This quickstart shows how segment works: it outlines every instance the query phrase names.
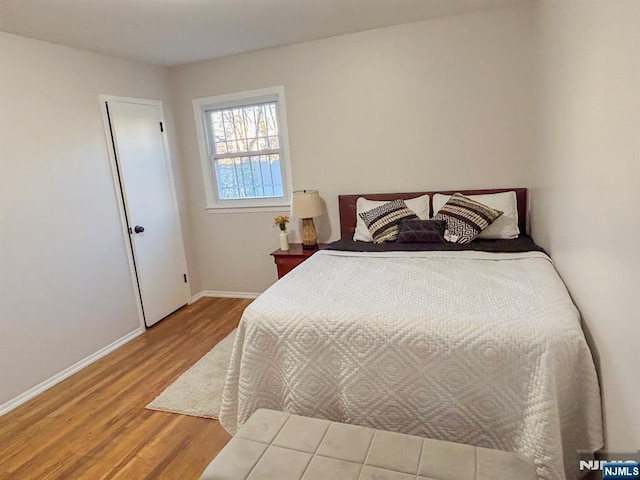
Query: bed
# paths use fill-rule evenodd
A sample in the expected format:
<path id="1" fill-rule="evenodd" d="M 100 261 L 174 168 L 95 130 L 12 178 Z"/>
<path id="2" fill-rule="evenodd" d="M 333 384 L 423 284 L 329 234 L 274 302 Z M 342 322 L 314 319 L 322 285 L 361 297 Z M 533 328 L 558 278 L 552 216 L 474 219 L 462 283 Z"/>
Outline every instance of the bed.
<path id="1" fill-rule="evenodd" d="M 350 240 L 355 226 L 355 202 L 358 194 L 339 197 L 342 239 L 328 250 L 320 251 L 269 288 L 245 310 L 238 329 L 223 396 L 220 421 L 233 434 L 258 407 L 520 453 L 533 459 L 540 479 L 556 480 L 577 478 L 577 450 L 595 451 L 603 446 L 600 397 L 594 364 L 580 325 L 579 315 L 549 257 L 526 236 L 511 240 L 483 242 L 428 250 L 420 249 L 375 248 Z M 462 191 L 464 195 L 516 190 L 520 231 L 526 231 L 526 189 Z M 412 198 L 428 192 L 364 195 L 374 199 Z"/>

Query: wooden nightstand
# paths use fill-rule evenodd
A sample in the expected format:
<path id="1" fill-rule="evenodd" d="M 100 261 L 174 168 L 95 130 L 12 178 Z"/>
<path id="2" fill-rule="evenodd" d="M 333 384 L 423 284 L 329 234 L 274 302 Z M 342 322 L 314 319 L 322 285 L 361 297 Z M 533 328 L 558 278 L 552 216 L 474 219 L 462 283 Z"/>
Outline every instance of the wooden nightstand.
<path id="1" fill-rule="evenodd" d="M 279 249 L 271 253 L 277 266 L 278 279 L 282 277 L 298 265 L 303 262 L 319 250 L 304 250 L 301 243 L 291 243 L 289 251 L 283 251 Z M 327 244 L 319 244 L 319 249 L 326 248 Z"/>

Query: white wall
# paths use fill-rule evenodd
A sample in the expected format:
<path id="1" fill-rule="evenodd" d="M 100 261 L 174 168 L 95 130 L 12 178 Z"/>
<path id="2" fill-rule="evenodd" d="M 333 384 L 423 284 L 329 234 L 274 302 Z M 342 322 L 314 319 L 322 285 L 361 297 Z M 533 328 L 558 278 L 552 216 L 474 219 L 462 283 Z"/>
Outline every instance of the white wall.
<path id="1" fill-rule="evenodd" d="M 0 37 L 0 273 L 0 404 L 6 402 L 138 328 L 139 324 L 117 207 L 98 95 L 102 94 L 161 99 L 167 99 L 166 70 L 2 33 Z M 171 125 L 168 107 L 165 112 Z"/>
<path id="2" fill-rule="evenodd" d="M 605 2 L 597 0 L 547 0 L 536 3 L 538 38 L 537 150 L 532 167 L 532 229 L 535 240 L 549 251 L 580 310 L 600 367 L 604 400 L 607 445 L 610 450 L 634 451 L 640 448 L 640 257 L 637 243 L 640 238 L 640 65 L 640 2 L 633 0 L 613 0 Z"/>
<path id="3" fill-rule="evenodd" d="M 278 247 L 277 232 L 271 227 L 274 213 L 211 214 L 204 211 L 205 199 L 191 100 L 195 98 L 277 85 L 285 86 L 294 189 L 317 188 L 329 207 L 329 218 L 320 221 L 320 241 L 339 238 L 337 194 L 452 188 L 526 186 L 530 146 L 531 45 L 532 21 L 529 3 L 514 7 L 449 17 L 185 65 L 170 69 L 170 79 L 189 198 L 189 207 L 204 290 L 261 292 L 276 279 L 276 268 L 268 253 Z"/>

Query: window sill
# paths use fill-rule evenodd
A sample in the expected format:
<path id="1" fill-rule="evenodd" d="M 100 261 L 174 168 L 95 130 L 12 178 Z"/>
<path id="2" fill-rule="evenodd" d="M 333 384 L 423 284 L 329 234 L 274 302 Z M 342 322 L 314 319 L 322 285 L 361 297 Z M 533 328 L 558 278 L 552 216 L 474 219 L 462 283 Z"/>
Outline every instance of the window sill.
<path id="1" fill-rule="evenodd" d="M 283 204 L 281 205 L 258 206 L 242 207 L 243 206 L 235 207 L 214 207 L 210 206 L 205 208 L 205 211 L 210 214 L 233 214 L 256 213 L 274 213 L 272 212 L 280 213 L 287 210 L 290 210 L 291 206 L 290 204 Z"/>

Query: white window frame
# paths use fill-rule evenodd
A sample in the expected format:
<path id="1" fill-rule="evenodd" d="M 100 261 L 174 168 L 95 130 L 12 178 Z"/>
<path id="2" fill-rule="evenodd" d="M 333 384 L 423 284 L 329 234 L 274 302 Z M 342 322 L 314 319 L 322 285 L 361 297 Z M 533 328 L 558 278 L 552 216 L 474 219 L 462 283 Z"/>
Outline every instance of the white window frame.
<path id="1" fill-rule="evenodd" d="M 215 213 L 246 211 L 281 211 L 283 207 L 291 207 L 291 173 L 287 121 L 283 86 L 276 86 L 267 88 L 193 99 L 193 107 L 201 161 L 206 201 L 206 210 Z M 244 106 L 275 101 L 278 118 L 280 153 L 280 166 L 283 184 L 284 197 L 270 198 L 219 199 L 217 182 L 211 160 L 212 152 L 212 144 L 206 118 L 206 112 L 210 110 Z"/>

